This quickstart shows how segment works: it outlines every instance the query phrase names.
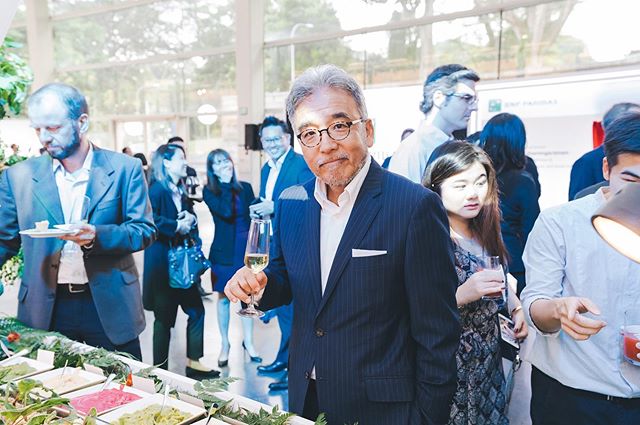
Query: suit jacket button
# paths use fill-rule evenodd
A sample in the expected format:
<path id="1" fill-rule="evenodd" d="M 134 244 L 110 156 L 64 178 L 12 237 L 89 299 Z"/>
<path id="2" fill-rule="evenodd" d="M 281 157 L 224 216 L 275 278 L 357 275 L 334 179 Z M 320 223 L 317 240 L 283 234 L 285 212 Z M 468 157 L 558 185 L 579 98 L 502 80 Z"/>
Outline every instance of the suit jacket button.
<path id="1" fill-rule="evenodd" d="M 310 375 L 311 376 L 309 372 L 305 372 L 305 379 L 310 379 Z"/>
<path id="2" fill-rule="evenodd" d="M 323 337 L 325 335 L 325 331 L 321 330 L 323 329 L 317 328 L 319 329 L 316 329 L 315 333 L 317 337 Z"/>
<path id="3" fill-rule="evenodd" d="M 54 264 L 56 263 L 52 264 L 51 263 L 51 268 L 56 269 L 58 268 L 58 264 Z"/>

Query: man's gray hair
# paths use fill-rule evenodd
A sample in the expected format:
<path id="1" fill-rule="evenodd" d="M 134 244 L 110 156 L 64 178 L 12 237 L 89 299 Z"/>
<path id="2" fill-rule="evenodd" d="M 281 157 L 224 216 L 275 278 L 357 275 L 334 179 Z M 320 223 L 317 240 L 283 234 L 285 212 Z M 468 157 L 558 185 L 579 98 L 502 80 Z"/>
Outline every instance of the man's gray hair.
<path id="1" fill-rule="evenodd" d="M 474 71 L 465 67 L 458 65 L 461 69 L 451 73 L 443 75 L 436 79 L 427 78 L 423 87 L 423 99 L 420 103 L 420 109 L 425 115 L 433 108 L 433 97 L 436 91 L 440 91 L 445 95 L 449 96 L 453 94 L 458 83 L 462 80 L 468 80 L 476 82 L 480 80 L 479 75 Z"/>
<path id="2" fill-rule="evenodd" d="M 78 119 L 83 114 L 88 114 L 88 106 L 85 97 L 79 90 L 72 86 L 62 83 L 50 83 L 40 88 L 32 94 L 28 99 L 28 107 L 30 108 L 34 105 L 40 103 L 44 97 L 50 94 L 55 94 L 62 103 L 67 107 L 68 117 L 74 120 Z"/>
<path id="3" fill-rule="evenodd" d="M 328 64 L 315 67 L 309 68 L 295 80 L 290 91 L 286 101 L 286 112 L 293 128 L 294 125 L 294 118 L 296 109 L 301 102 L 320 88 L 329 88 L 342 90 L 349 94 L 355 102 L 361 119 L 367 118 L 367 111 L 363 92 L 356 80 L 345 71 L 337 66 Z"/>

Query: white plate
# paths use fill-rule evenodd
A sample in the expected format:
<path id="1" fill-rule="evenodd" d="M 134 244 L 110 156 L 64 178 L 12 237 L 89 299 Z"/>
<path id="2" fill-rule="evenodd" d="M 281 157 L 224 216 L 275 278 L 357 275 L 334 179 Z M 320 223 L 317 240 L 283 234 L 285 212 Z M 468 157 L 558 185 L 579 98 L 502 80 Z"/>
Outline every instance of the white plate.
<path id="1" fill-rule="evenodd" d="M 53 369 L 53 365 L 47 364 L 39 361 L 24 357 L 17 357 L 12 359 L 6 360 L 4 362 L 0 367 L 14 365 L 24 363 L 28 363 L 26 364 L 36 370 L 16 378 L 13 380 L 17 380 L 32 376 Z"/>
<path id="2" fill-rule="evenodd" d="M 111 423 L 117 420 L 124 415 L 136 412 L 154 404 L 162 405 L 164 396 L 161 394 L 155 394 L 148 397 L 136 401 L 116 409 L 106 414 L 98 416 L 102 420 Z M 190 424 L 206 415 L 205 409 L 190 404 L 167 396 L 166 407 L 173 407 L 183 412 L 191 414 L 191 417 L 180 423 L 174 425 L 181 425 Z"/>
<path id="3" fill-rule="evenodd" d="M 194 423 L 193 425 L 228 425 L 228 423 L 215 418 L 212 418 L 209 420 L 206 418 Z"/>
<path id="4" fill-rule="evenodd" d="M 20 231 L 19 233 L 33 238 L 55 238 L 66 235 L 72 234 L 76 232 L 75 230 L 70 230 L 54 229 L 50 229 L 42 230 L 33 229 L 25 230 Z"/>
<path id="5" fill-rule="evenodd" d="M 84 379 L 83 382 L 72 386 L 63 391 L 58 393 L 59 395 L 64 394 L 84 388 L 96 385 L 97 384 L 106 380 L 106 377 L 88 372 L 82 369 L 68 367 L 64 375 L 75 374 Z M 40 382 L 44 382 L 50 379 L 61 376 L 64 368 L 52 370 L 35 376 L 33 379 Z"/>
<path id="6" fill-rule="evenodd" d="M 72 400 L 75 398 L 90 394 L 96 393 L 102 390 L 102 384 L 98 385 L 65 394 L 65 398 Z M 137 395 L 142 398 L 149 397 L 151 394 L 135 388 L 127 386 L 123 386 L 122 391 L 133 394 Z M 104 389 L 120 389 L 122 384 L 112 382 Z M 124 405 L 120 406 L 116 406 L 98 413 L 99 414 L 105 414 Z M 85 415 L 81 412 L 77 412 L 81 415 Z"/>

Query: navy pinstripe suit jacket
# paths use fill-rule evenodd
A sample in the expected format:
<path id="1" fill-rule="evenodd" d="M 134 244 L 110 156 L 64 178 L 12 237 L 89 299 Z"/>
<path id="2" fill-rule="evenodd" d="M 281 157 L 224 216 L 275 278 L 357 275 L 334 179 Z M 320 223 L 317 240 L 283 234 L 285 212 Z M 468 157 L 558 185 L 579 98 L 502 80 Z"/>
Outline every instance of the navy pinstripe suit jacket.
<path id="1" fill-rule="evenodd" d="M 287 189 L 281 195 L 276 218 L 279 224 L 274 237 L 273 258 L 267 271 L 268 283 L 260 305 L 264 310 L 295 300 L 289 369 L 289 406 L 291 411 L 302 414 L 310 373 L 315 364 L 316 381 L 320 410 L 326 413 L 329 424 L 359 423 L 363 425 L 424 424 L 446 423 L 456 380 L 455 352 L 459 342 L 459 322 L 455 298 L 457 283 L 447 217 L 439 197 L 430 191 L 404 178 L 386 171 L 373 160 L 338 247 L 323 296 L 321 290 L 320 253 L 320 207 L 313 195 L 314 181 Z M 387 255 L 367 257 L 351 257 L 353 249 L 387 250 Z"/>

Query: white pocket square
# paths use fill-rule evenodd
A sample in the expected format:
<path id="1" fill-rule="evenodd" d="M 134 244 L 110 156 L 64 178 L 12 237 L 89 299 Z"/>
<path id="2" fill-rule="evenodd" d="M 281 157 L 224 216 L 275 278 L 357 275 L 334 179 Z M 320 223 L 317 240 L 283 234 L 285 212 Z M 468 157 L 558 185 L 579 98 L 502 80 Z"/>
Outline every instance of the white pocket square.
<path id="1" fill-rule="evenodd" d="M 362 257 L 367 257 L 384 255 L 388 254 L 386 250 L 378 250 L 356 249 L 352 249 L 352 256 L 353 258 Z"/>

